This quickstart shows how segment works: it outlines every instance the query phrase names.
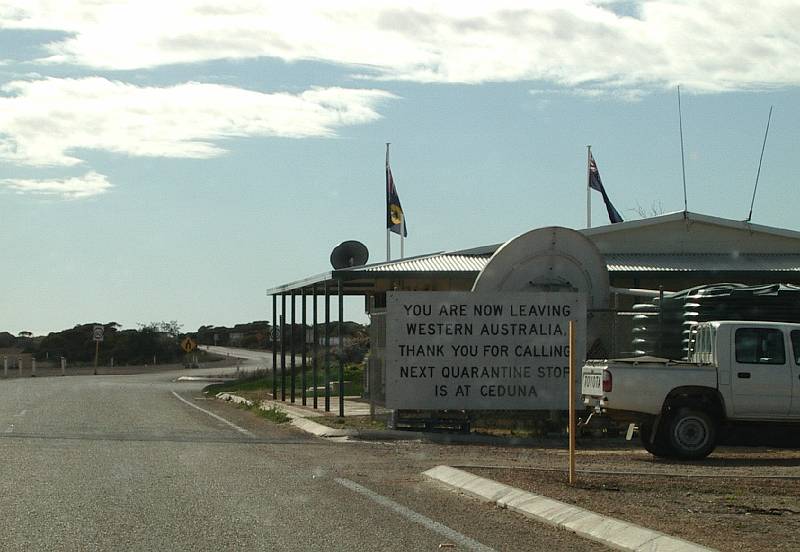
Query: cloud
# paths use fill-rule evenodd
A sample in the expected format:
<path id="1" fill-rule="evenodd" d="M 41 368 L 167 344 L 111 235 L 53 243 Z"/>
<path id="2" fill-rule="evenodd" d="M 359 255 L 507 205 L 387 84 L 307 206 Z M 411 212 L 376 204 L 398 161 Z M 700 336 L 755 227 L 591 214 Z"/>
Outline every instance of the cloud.
<path id="1" fill-rule="evenodd" d="M 796 0 L 774 0 L 757 3 L 747 0 L 646 0 L 625 2 L 576 0 L 498 0 L 491 2 L 369 2 L 365 0 L 287 2 L 261 2 L 253 0 L 157 2 L 153 0 L 130 2 L 8 0 L 0 11 L 0 27 L 59 30 L 68 34 L 48 44 L 47 62 L 73 64 L 106 69 L 134 69 L 218 59 L 277 58 L 289 61 L 314 60 L 345 65 L 370 78 L 432 82 L 543 81 L 564 86 L 611 83 L 616 87 L 643 89 L 683 84 L 688 91 L 722 91 L 800 85 L 800 36 L 796 29 L 800 8 Z"/>
<path id="2" fill-rule="evenodd" d="M 628 88 L 620 87 L 583 87 L 578 86 L 567 88 L 535 89 L 528 90 L 530 94 L 537 97 L 550 96 L 571 96 L 589 99 L 590 100 L 609 100 L 633 102 L 639 101 L 648 93 L 646 90 L 632 87 Z"/>
<path id="3" fill-rule="evenodd" d="M 53 196 L 58 196 L 65 199 L 78 199 L 87 198 L 107 192 L 113 186 L 104 175 L 91 171 L 81 176 L 61 179 L 6 179 L 0 180 L 0 185 L 21 194 L 31 194 Z"/>
<path id="4" fill-rule="evenodd" d="M 5 96 L 0 96 L 0 159 L 20 164 L 36 166 L 69 166 L 81 163 L 80 149 L 100 150 L 133 156 L 199 158 L 213 157 L 224 153 L 223 141 L 230 137 L 273 136 L 294 138 L 334 136 L 340 126 L 368 123 L 381 117 L 375 109 L 376 103 L 395 96 L 382 90 L 331 88 L 313 88 L 298 94 L 280 93 L 269 94 L 216 84 L 188 83 L 163 88 L 133 85 L 98 77 L 74 79 L 52 78 L 12 82 L 2 87 Z"/>

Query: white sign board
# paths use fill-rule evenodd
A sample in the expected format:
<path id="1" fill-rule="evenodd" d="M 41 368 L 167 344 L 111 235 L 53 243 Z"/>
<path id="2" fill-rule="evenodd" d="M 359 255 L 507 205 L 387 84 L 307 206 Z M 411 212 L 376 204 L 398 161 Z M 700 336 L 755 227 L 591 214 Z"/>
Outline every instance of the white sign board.
<path id="1" fill-rule="evenodd" d="M 93 340 L 99 342 L 103 341 L 104 337 L 104 327 L 101 325 L 95 325 L 93 328 Z"/>
<path id="2" fill-rule="evenodd" d="M 386 406 L 399 409 L 530 410 L 566 409 L 568 401 L 569 339 L 567 322 L 574 319 L 576 330 L 576 366 L 581 367 L 585 356 L 586 298 L 580 293 L 474 292 L 387 292 L 386 365 Z"/>

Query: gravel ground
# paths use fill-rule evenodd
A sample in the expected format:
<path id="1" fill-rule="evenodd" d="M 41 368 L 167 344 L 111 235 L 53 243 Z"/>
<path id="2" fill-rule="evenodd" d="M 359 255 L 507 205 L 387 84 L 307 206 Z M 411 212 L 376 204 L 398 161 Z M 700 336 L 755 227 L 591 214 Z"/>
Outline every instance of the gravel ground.
<path id="1" fill-rule="evenodd" d="M 467 463 L 464 468 L 475 474 L 654 529 L 717 549 L 751 551 L 800 549 L 797 536 L 800 532 L 800 451 L 783 451 L 766 449 L 722 448 L 705 461 L 684 463 L 657 460 L 646 453 L 632 448 L 582 451 L 578 457 L 578 470 L 615 473 L 579 473 L 578 484 L 571 488 L 566 482 L 564 450 L 540 449 L 527 461 L 520 461 L 518 452 L 495 451 L 480 465 L 500 465 L 503 460 L 507 461 L 504 468 L 479 468 Z"/>

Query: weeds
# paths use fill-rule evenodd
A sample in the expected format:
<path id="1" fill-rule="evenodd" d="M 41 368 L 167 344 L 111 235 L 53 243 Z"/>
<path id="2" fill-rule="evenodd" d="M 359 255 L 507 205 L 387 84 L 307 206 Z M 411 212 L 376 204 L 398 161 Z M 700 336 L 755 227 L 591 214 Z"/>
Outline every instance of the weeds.
<path id="1" fill-rule="evenodd" d="M 275 423 L 278 424 L 289 422 L 291 418 L 282 410 L 274 406 L 267 409 L 261 409 L 257 407 L 253 407 L 254 412 L 258 414 L 258 415 Z"/>

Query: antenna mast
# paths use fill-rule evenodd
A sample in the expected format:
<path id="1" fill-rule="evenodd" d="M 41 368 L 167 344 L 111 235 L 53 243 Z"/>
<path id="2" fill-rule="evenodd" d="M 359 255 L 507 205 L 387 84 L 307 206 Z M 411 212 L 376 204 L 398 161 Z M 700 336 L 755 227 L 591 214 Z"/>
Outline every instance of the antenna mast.
<path id="1" fill-rule="evenodd" d="M 686 186 L 685 165 L 684 145 L 682 129 L 682 114 L 681 109 L 680 86 L 678 85 L 677 89 L 679 120 L 679 126 L 681 149 L 682 170 L 684 205 L 684 213 L 688 212 L 687 190 Z"/>
<path id="2" fill-rule="evenodd" d="M 754 203 L 760 174 L 761 167 L 770 124 L 772 111 L 773 111 L 773 106 L 770 106 L 764 139 L 762 144 L 762 148 L 758 166 L 757 174 L 755 182 L 754 190 L 751 202 L 750 210 L 746 222 L 750 222 L 752 216 Z"/>

